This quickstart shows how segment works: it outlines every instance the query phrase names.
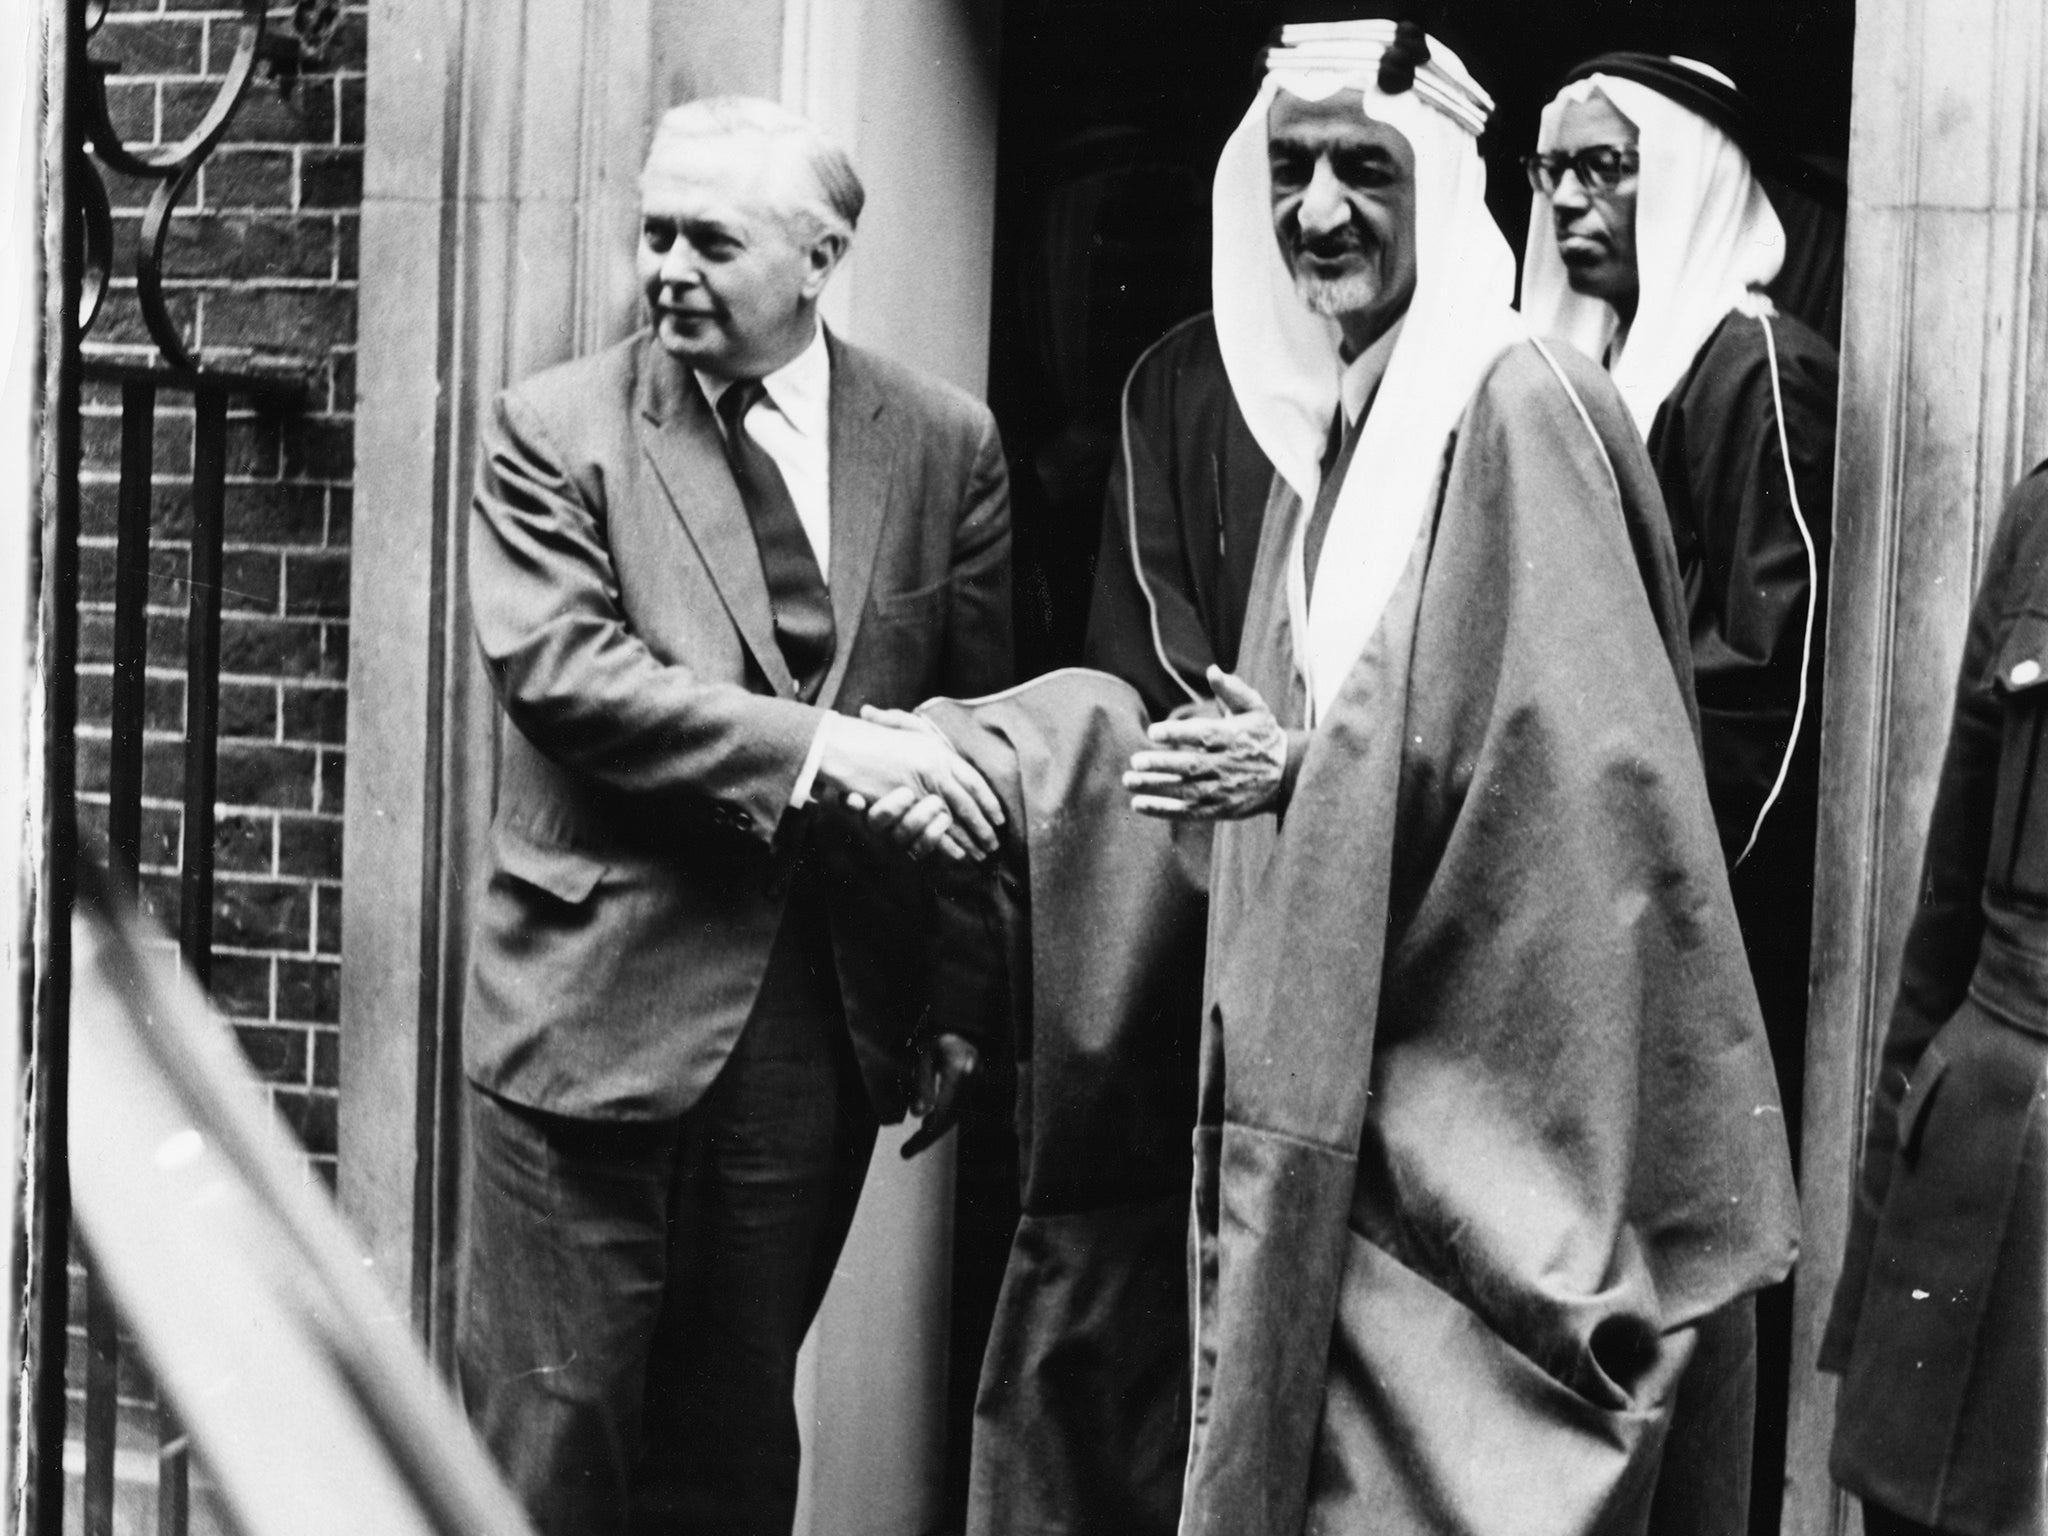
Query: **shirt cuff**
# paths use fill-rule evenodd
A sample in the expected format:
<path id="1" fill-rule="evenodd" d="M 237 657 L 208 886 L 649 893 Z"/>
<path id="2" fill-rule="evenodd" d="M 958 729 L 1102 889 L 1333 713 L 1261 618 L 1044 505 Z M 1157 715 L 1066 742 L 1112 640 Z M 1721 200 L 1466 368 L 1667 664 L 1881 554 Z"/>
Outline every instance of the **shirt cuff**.
<path id="1" fill-rule="evenodd" d="M 835 716 L 825 711 L 815 732 L 798 778 L 791 792 L 788 804 L 790 809 L 802 809 L 811 803 L 812 794 L 821 763 L 826 733 L 832 726 Z"/>

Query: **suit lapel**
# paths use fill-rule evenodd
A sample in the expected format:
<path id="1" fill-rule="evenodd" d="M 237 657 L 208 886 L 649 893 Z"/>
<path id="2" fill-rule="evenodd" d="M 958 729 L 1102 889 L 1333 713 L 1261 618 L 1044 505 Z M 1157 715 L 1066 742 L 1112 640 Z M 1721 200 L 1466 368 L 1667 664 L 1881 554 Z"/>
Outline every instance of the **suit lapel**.
<path id="1" fill-rule="evenodd" d="M 733 623 L 777 694 L 786 698 L 794 692 L 793 680 L 775 637 L 772 609 L 753 530 L 734 484 L 715 419 L 688 370 L 649 341 L 643 344 L 638 395 L 638 429 L 643 449 L 719 591 Z"/>
<path id="2" fill-rule="evenodd" d="M 872 584 L 877 556 L 889 513 L 897 442 L 887 419 L 887 396 L 877 386 L 863 358 L 827 332 L 831 363 L 830 404 L 830 546 L 828 582 L 836 634 L 835 655 L 818 700 L 830 708 L 842 686 Z"/>

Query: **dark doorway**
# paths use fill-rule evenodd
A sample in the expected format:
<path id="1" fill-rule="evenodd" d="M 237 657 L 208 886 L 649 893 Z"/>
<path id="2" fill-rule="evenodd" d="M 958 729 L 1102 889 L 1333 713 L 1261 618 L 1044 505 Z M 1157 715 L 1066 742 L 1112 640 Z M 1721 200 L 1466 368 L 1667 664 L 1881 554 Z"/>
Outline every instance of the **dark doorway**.
<path id="1" fill-rule="evenodd" d="M 1388 12 L 1316 0 L 1008 0 L 1003 33 L 989 394 L 1008 451 L 1014 512 L 1020 676 L 1078 661 L 1091 589 L 1104 484 L 1112 462 L 1121 385 L 1139 353 L 1176 321 L 1208 308 L 1209 191 L 1216 156 L 1257 85 L 1259 47 L 1279 23 Z M 1612 48 L 1642 48 L 1691 56 L 1728 72 L 1759 102 L 1789 157 L 1818 163 L 1823 174 L 1774 191 L 1804 269 L 1786 275 L 1804 291 L 1779 298 L 1829 332 L 1840 319 L 1840 176 L 1848 141 L 1854 0 L 1443 0 L 1427 19 L 1495 96 L 1499 107 L 1485 140 L 1495 215 L 1519 251 L 1530 205 L 1519 165 L 1556 78 L 1575 61 Z M 1015 1215 L 1015 1178 L 1007 1123 L 987 1116 L 963 1128 L 957 1225 L 949 1503 L 962 1511 L 974 1381 Z"/>
<path id="2" fill-rule="evenodd" d="M 1174 322 L 1208 307 L 1208 198 L 1215 157 L 1257 84 L 1257 50 L 1281 21 L 1372 13 L 1372 6 L 1277 0 L 1014 0 L 1006 7 L 1000 110 L 990 394 L 1009 451 L 1018 540 L 1020 662 L 1025 676 L 1076 660 L 1085 619 L 1100 502 L 1122 381 L 1137 354 Z M 1630 46 L 1689 55 L 1725 70 L 1760 102 L 1789 152 L 1840 166 L 1847 153 L 1853 0 L 1444 0 L 1431 22 L 1496 97 L 1499 109 L 1485 140 L 1495 214 L 1519 250 L 1529 202 L 1518 165 L 1555 78 L 1579 58 Z"/>

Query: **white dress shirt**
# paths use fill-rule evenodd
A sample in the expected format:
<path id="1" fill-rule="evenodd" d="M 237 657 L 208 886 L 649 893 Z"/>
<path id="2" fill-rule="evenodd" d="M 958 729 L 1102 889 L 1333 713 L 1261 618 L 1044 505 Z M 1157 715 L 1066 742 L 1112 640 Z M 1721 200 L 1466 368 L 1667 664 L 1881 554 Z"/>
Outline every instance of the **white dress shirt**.
<path id="1" fill-rule="evenodd" d="M 782 475 L 829 592 L 830 552 L 830 361 L 822 324 L 809 343 L 791 362 L 761 378 L 766 397 L 751 409 L 740 425 L 774 462 Z M 810 801 L 831 716 L 828 711 L 813 739 L 788 804 L 801 809 Z M 714 411 L 731 382 L 695 372 L 698 385 Z"/>
<path id="2" fill-rule="evenodd" d="M 1355 427 L 1372 403 L 1405 320 L 1405 314 L 1347 365 L 1343 365 L 1340 381 L 1340 394 L 1347 430 Z"/>
<path id="3" fill-rule="evenodd" d="M 769 455 L 781 473 L 822 574 L 829 577 L 830 519 L 829 507 L 830 463 L 829 443 L 830 361 L 822 325 L 818 326 L 810 343 L 790 362 L 761 378 L 766 397 L 751 409 L 742 424 L 749 436 Z M 730 383 L 698 372 L 696 381 L 715 410 Z"/>

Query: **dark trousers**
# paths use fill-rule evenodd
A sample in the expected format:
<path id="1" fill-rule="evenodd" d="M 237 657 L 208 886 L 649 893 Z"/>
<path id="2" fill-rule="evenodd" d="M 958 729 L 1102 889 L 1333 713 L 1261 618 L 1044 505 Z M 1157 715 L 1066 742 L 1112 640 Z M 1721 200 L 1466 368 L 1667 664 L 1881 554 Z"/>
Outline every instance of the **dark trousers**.
<path id="1" fill-rule="evenodd" d="M 1701 1321 L 1694 1353 L 1680 1379 L 1667 1433 L 1647 1531 L 1650 1536 L 1743 1536 L 1749 1519 L 1752 1439 L 1756 1400 L 1757 1334 L 1755 1298 L 1744 1295 Z"/>
<path id="2" fill-rule="evenodd" d="M 796 1504 L 799 1440 L 792 1395 L 797 1352 L 826 1289 L 853 1214 L 877 1128 L 853 1059 L 822 922 L 791 907 L 754 1012 L 712 1088 L 678 1120 L 614 1123 L 567 1120 L 471 1092 L 468 1196 L 462 1236 L 457 1348 L 462 1388 L 471 1418 L 545 1536 L 787 1536 Z"/>
<path id="3" fill-rule="evenodd" d="M 1814 830 L 1810 812 L 1793 811 L 1776 828 L 1769 823 L 1751 858 L 1732 873 L 1730 883 L 1774 1063 L 1795 1176 L 1800 1162 L 1813 882 Z M 1785 1480 L 1792 1360 L 1793 1297 L 1790 1279 L 1759 1294 L 1757 1301 L 1757 1363 L 1753 1467 L 1749 1536 L 1775 1536 L 1780 1529 Z"/>
<path id="4" fill-rule="evenodd" d="M 1862 1502 L 1863 1528 L 1865 1536 L 1943 1536 L 1938 1529 L 1905 1518 L 1867 1500 Z"/>

